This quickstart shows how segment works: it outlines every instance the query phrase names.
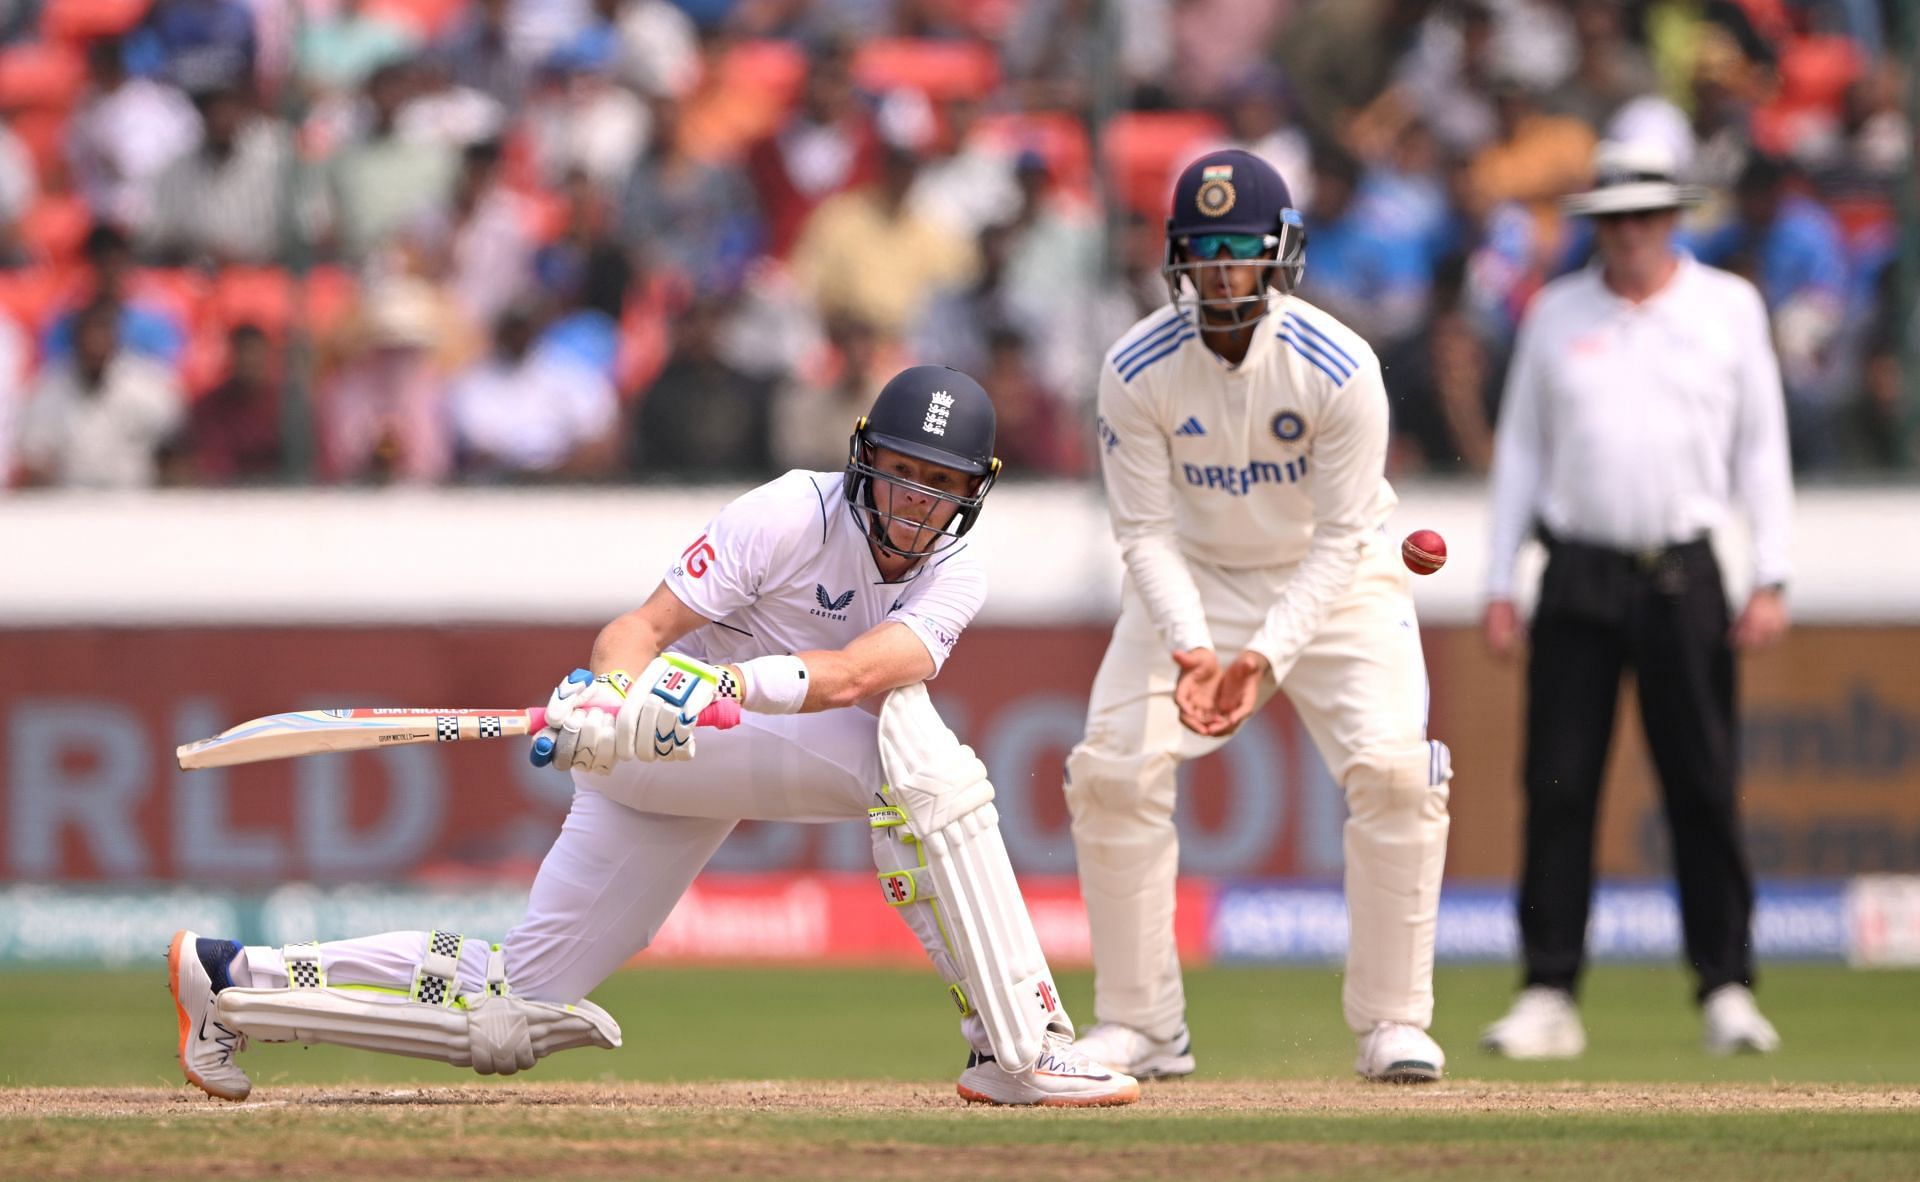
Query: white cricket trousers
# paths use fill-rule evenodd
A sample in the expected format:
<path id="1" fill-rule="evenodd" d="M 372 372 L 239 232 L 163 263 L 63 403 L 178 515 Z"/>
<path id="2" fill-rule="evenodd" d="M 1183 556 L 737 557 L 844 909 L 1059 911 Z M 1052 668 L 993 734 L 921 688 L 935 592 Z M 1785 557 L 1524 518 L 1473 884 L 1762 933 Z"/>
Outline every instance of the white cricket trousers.
<path id="1" fill-rule="evenodd" d="M 608 776 L 574 772 L 575 795 L 560 834 L 544 859 L 532 886 L 525 916 L 506 938 L 503 948 L 509 985 L 521 997 L 564 1003 L 580 999 L 651 942 L 684 892 L 739 820 L 866 823 L 884 782 L 878 751 L 877 717 L 855 708 L 825 712 L 781 716 L 747 713 L 732 731 L 700 731 L 692 761 L 621 763 Z M 321 957 L 329 984 L 408 989 L 425 952 L 427 932 L 406 931 L 322 944 Z M 255 987 L 285 987 L 284 960 L 278 948 L 248 947 L 246 965 Z M 901 909 L 944 978 L 953 983 L 959 974 L 932 922 L 920 923 L 921 908 Z M 462 992 L 478 990 L 485 980 L 486 947 L 475 941 L 466 947 L 459 977 Z M 891 871 L 897 843 L 874 829 L 876 860 Z M 984 1050 L 984 1028 L 972 1017 L 962 1024 L 968 1039 Z"/>
<path id="2" fill-rule="evenodd" d="M 1349 815 L 1343 833 L 1350 940 L 1343 997 L 1346 1022 L 1360 1034 L 1384 1019 L 1426 1026 L 1431 1021 L 1434 930 L 1447 833 L 1448 758 L 1444 746 L 1426 740 L 1427 678 L 1408 577 L 1383 533 L 1369 538 L 1353 584 L 1290 669 L 1262 688 L 1262 706 L 1276 689 L 1284 690 L 1346 798 Z M 1066 791 L 1083 895 L 1088 909 L 1096 974 L 1096 1017 L 1170 1039 L 1185 1021 L 1185 1000 L 1174 934 L 1178 838 L 1174 821 L 1177 765 L 1221 748 L 1232 736 L 1205 738 L 1181 726 L 1172 695 L 1178 673 L 1168 649 L 1129 579 L 1120 616 L 1092 690 L 1085 740 L 1068 757 Z M 1292 573 L 1292 567 L 1225 570 L 1189 560 L 1222 666 L 1239 654 L 1257 631 Z"/>

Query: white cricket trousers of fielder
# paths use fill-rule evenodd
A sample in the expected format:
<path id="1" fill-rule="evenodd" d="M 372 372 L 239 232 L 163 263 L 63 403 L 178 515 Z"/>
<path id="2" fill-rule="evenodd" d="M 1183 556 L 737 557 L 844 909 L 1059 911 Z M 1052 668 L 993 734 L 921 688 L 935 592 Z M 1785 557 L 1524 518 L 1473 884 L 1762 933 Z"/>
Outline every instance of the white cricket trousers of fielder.
<path id="1" fill-rule="evenodd" d="M 1426 739 L 1428 685 L 1408 577 L 1383 533 L 1370 536 L 1353 584 L 1279 683 L 1262 687 L 1262 706 L 1277 688 L 1286 693 L 1346 798 L 1349 816 L 1342 831 L 1350 938 L 1343 996 L 1346 1021 L 1359 1034 L 1385 1019 L 1426 1027 L 1431 1020 L 1434 935 L 1447 832 L 1449 761 L 1445 746 Z M 1172 696 L 1178 671 L 1129 579 L 1115 631 L 1094 683 L 1085 738 L 1068 757 L 1066 793 L 1096 967 L 1096 1017 L 1169 1039 L 1184 1022 L 1185 1000 L 1174 934 L 1178 839 L 1174 820 L 1178 763 L 1215 751 L 1232 737 L 1202 737 L 1181 726 Z M 1250 642 L 1291 574 L 1293 567 L 1224 570 L 1189 560 L 1222 665 Z"/>
<path id="2" fill-rule="evenodd" d="M 514 992 L 529 999 L 566 1003 L 581 999 L 654 939 L 680 897 L 740 819 L 867 823 L 884 778 L 879 759 L 877 718 L 857 708 L 784 716 L 747 713 L 732 731 L 700 731 L 694 760 L 675 762 L 623 762 L 605 777 L 577 771 L 570 813 L 533 882 L 525 916 L 503 942 L 507 978 Z M 403 931 L 321 944 L 321 960 L 329 985 L 370 985 L 406 991 L 426 951 L 427 931 Z M 960 979 L 928 908 L 901 908 L 946 982 Z M 280 948 L 248 947 L 245 967 L 255 987 L 285 987 L 287 976 Z M 465 946 L 458 982 L 462 993 L 480 989 L 485 980 L 486 945 L 474 940 Z M 882 870 L 898 869 L 898 843 L 876 828 L 872 842 Z M 978 1017 L 969 1017 L 961 1025 L 971 1043 L 988 1048 Z"/>

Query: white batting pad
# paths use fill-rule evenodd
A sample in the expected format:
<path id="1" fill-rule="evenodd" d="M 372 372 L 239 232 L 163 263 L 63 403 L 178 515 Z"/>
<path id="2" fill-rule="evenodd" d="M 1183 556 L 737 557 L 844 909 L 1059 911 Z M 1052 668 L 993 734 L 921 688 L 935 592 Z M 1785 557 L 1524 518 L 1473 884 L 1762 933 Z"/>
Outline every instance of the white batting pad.
<path id="1" fill-rule="evenodd" d="M 920 842 L 945 923 L 967 981 L 969 999 L 981 1017 L 996 1059 L 1006 1071 L 1024 1071 L 1037 1061 L 1048 1028 L 1072 1031 L 1018 888 L 998 826 L 985 767 L 939 718 L 922 683 L 891 691 L 879 715 L 879 748 L 893 803 L 904 812 L 906 835 Z"/>
<path id="2" fill-rule="evenodd" d="M 376 994 L 357 995 L 343 990 L 325 987 L 289 989 L 226 988 L 218 996 L 215 1009 L 222 1019 L 257 1041 L 338 1045 L 436 1060 L 477 1070 L 480 1074 L 514 1074 L 554 1051 L 589 1046 L 611 1049 L 621 1046 L 619 1025 L 603 1010 L 587 1000 L 567 1005 L 485 994 L 468 995 L 463 1006 L 449 1007 Z"/>

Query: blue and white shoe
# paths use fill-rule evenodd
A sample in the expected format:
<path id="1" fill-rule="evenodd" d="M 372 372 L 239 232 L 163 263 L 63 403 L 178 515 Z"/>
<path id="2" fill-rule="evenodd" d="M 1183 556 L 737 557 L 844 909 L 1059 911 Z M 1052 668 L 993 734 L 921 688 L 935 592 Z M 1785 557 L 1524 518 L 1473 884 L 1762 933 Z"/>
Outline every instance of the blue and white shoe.
<path id="1" fill-rule="evenodd" d="M 989 1054 L 975 1050 L 957 1084 L 958 1095 L 970 1102 L 1012 1106 L 1086 1107 L 1127 1105 L 1138 1101 L 1141 1092 L 1135 1079 L 1082 1055 L 1068 1034 L 1055 1030 L 1045 1036 L 1041 1053 L 1033 1066 L 1022 1072 L 1008 1072 Z"/>
<path id="2" fill-rule="evenodd" d="M 244 1034 L 220 1022 L 215 1015 L 215 999 L 219 990 L 232 984 L 227 969 L 242 947 L 231 941 L 203 938 L 183 929 L 175 934 L 168 952 L 169 985 L 176 1007 L 179 1039 L 178 1056 L 186 1079 L 212 1097 L 234 1101 L 244 1100 L 250 1092 L 250 1080 L 235 1062 L 235 1056 L 247 1046 Z"/>

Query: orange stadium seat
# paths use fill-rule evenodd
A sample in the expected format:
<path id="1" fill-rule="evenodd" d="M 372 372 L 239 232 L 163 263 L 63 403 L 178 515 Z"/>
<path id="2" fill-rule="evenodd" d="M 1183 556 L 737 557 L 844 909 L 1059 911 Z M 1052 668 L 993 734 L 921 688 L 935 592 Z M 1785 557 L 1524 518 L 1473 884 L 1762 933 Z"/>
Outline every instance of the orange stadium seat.
<path id="1" fill-rule="evenodd" d="M 424 38 L 434 38 L 449 26 L 465 4 L 465 0 L 364 0 L 362 11 L 368 15 L 382 16 L 410 26 Z"/>
<path id="2" fill-rule="evenodd" d="M 0 50 L 0 109 L 12 111 L 25 109 L 66 110 L 74 105 L 86 84 L 86 66 L 80 51 L 67 44 L 55 42 L 24 42 Z"/>
<path id="3" fill-rule="evenodd" d="M 67 174 L 66 141 L 67 112 L 63 110 L 26 110 L 6 115 L 8 127 L 21 142 L 33 161 L 42 187 L 64 185 Z"/>
<path id="4" fill-rule="evenodd" d="M 58 264 L 69 263 L 76 259 L 93 223 L 91 211 L 80 195 L 72 193 L 43 193 L 21 218 L 18 229 L 21 240 L 37 256 Z"/>
<path id="5" fill-rule="evenodd" d="M 772 132 L 798 100 L 807 76 L 808 64 L 804 52 L 789 42 L 769 39 L 743 41 L 727 49 L 682 107 L 678 136 L 692 154 L 706 160 L 736 159 L 748 144 Z"/>
<path id="6" fill-rule="evenodd" d="M 878 92 L 896 89 L 917 89 L 935 101 L 956 98 L 985 98 L 999 83 L 998 61 L 990 45 L 983 42 L 963 42 L 900 38 L 885 38 L 864 43 L 857 51 L 853 66 L 855 79 L 863 88 Z"/>
<path id="7" fill-rule="evenodd" d="M 100 37 L 123 35 L 139 23 L 152 5 L 152 0 L 49 0 L 41 15 L 41 30 L 48 37 L 79 41 Z"/>
<path id="8" fill-rule="evenodd" d="M 294 286 L 291 276 L 283 270 L 271 267 L 228 267 L 215 276 L 207 306 L 208 317 L 222 335 L 241 324 L 253 324 L 276 339 L 283 335 L 291 324 L 294 313 Z"/>
<path id="9" fill-rule="evenodd" d="M 1173 182 L 1187 159 L 1225 136 L 1224 124 L 1210 114 L 1194 111 L 1130 111 L 1116 114 L 1105 126 L 1100 135 L 1101 154 L 1115 199 L 1152 220 L 1164 218 Z"/>
<path id="10" fill-rule="evenodd" d="M 0 312 L 36 338 L 45 328 L 70 284 L 70 276 L 50 266 L 41 266 L 0 270 Z"/>
<path id="11" fill-rule="evenodd" d="M 305 286 L 305 317 L 307 330 L 316 338 L 328 334 L 343 324 L 354 308 L 358 297 L 357 282 L 351 271 L 335 266 L 317 267 L 307 275 Z"/>
<path id="12" fill-rule="evenodd" d="M 1851 39 L 1843 36 L 1808 36 L 1794 39 L 1782 51 L 1779 68 L 1781 87 L 1778 102 L 1794 108 L 1815 107 L 1838 111 L 1846 90 L 1859 75 L 1861 64 L 1858 51 Z"/>

